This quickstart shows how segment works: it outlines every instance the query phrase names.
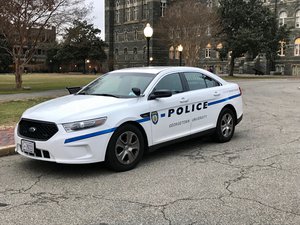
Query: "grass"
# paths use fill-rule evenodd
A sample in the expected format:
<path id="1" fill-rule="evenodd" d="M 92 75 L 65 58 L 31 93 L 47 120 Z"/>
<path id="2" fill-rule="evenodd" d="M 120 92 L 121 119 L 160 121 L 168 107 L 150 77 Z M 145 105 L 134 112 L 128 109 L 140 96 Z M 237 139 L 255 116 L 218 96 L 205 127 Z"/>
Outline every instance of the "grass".
<path id="1" fill-rule="evenodd" d="M 51 90 L 63 89 L 66 87 L 79 86 L 83 86 L 90 82 L 100 75 L 79 75 L 57 74 L 23 74 L 22 79 L 23 77 L 23 87 L 30 87 L 30 90 L 23 90 L 25 89 L 17 90 L 15 88 L 15 76 L 12 74 L 2 74 L 0 77 L 0 94 L 5 94 L 24 93 L 44 91 Z"/>
<path id="2" fill-rule="evenodd" d="M 3 126 L 15 126 L 16 124 L 19 120 L 23 112 L 27 109 L 39 103 L 40 103 L 50 99 L 48 98 L 35 98 L 37 99 L 23 100 L 4 102 L 0 102 L 0 127 Z"/>

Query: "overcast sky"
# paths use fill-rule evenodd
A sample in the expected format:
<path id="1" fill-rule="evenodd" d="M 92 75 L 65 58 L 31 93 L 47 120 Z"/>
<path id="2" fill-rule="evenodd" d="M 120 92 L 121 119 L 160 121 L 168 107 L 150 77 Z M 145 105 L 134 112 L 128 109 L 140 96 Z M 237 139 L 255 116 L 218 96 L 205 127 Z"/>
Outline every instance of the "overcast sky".
<path id="1" fill-rule="evenodd" d="M 104 37 L 105 32 L 104 28 L 105 24 L 104 13 L 104 0 L 87 0 L 87 2 L 89 2 L 93 4 L 93 9 L 92 16 L 94 17 L 93 20 L 94 25 L 101 30 L 101 38 L 104 40 L 105 35 Z"/>

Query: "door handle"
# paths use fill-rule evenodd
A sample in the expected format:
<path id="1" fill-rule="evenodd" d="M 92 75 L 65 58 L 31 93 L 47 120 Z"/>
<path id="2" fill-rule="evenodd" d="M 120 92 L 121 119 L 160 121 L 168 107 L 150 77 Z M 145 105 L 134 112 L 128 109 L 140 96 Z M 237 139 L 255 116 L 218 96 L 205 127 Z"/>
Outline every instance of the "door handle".
<path id="1" fill-rule="evenodd" d="M 180 101 L 180 103 L 187 103 L 189 100 L 190 99 L 182 98 Z"/>
<path id="2" fill-rule="evenodd" d="M 215 96 L 217 97 L 221 95 L 219 92 L 215 92 L 214 95 Z"/>

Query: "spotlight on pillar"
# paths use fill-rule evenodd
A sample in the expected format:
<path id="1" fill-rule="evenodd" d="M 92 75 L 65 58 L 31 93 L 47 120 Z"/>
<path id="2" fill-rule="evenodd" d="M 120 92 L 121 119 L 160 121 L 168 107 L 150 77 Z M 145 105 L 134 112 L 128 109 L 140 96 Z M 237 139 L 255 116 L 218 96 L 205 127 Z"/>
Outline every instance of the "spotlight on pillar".
<path id="1" fill-rule="evenodd" d="M 147 40 L 147 66 L 151 65 L 150 64 L 150 39 L 152 37 L 153 33 L 153 29 L 148 22 L 146 26 L 144 29 L 144 34 Z"/>

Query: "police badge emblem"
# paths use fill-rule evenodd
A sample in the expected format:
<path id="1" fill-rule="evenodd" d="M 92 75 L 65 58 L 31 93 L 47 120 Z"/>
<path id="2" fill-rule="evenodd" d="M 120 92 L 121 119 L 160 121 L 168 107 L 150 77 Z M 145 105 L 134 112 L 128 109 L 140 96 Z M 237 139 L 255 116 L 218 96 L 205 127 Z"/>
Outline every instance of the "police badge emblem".
<path id="1" fill-rule="evenodd" d="M 159 118 L 157 111 L 153 112 L 151 114 L 151 119 L 154 125 L 155 123 L 155 126 L 158 122 Z"/>

